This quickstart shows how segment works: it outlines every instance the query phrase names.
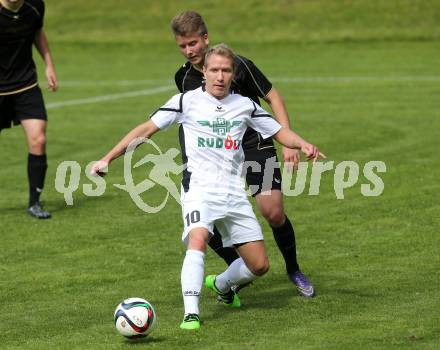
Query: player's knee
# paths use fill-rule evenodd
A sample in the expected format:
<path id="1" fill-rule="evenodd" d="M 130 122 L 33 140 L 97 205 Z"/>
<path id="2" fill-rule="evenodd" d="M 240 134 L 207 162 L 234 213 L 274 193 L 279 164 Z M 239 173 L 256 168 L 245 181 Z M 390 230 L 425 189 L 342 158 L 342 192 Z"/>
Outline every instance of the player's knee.
<path id="1" fill-rule="evenodd" d="M 30 138 L 30 147 L 32 150 L 39 151 L 45 148 L 46 142 L 46 137 L 44 133 L 39 133 Z"/>
<path id="2" fill-rule="evenodd" d="M 280 207 L 272 207 L 264 212 L 263 215 L 268 222 L 271 227 L 278 227 L 282 226 L 285 220 L 285 215 L 283 209 Z"/>
<path id="3" fill-rule="evenodd" d="M 262 259 L 256 263 L 252 266 L 252 270 L 253 274 L 257 276 L 261 276 L 265 274 L 269 271 L 269 261 L 266 257 L 265 259 Z"/>
<path id="4" fill-rule="evenodd" d="M 205 235 L 199 232 L 193 233 L 192 231 L 189 235 L 188 243 L 187 248 L 190 249 L 194 250 L 205 251 L 206 249 L 206 239 Z"/>
<path id="5" fill-rule="evenodd" d="M 206 244 L 204 240 L 202 239 L 197 238 L 193 238 L 192 240 L 191 238 L 189 245 L 188 244 L 188 249 L 196 250 L 201 251 L 205 251 Z"/>

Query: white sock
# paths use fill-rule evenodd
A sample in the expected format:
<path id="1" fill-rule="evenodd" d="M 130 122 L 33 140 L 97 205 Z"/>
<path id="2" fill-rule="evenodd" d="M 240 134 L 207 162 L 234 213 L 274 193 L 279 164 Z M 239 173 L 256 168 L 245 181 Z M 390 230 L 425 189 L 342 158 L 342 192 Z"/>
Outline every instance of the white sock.
<path id="1" fill-rule="evenodd" d="M 241 257 L 232 262 L 232 263 L 223 273 L 217 276 L 215 281 L 215 285 L 218 290 L 222 292 L 226 292 L 234 285 L 240 285 L 255 280 L 258 276 L 254 275 L 248 268 L 245 263 Z"/>
<path id="2" fill-rule="evenodd" d="M 184 302 L 185 314 L 199 314 L 199 298 L 202 286 L 204 273 L 204 253 L 197 250 L 187 250 L 183 263 L 181 273 L 181 282 L 183 298 Z"/>

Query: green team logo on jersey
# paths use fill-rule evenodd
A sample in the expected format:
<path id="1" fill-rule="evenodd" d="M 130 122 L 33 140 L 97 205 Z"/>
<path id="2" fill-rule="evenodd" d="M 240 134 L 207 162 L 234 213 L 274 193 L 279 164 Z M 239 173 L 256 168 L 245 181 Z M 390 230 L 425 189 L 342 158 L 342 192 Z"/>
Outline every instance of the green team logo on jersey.
<path id="1" fill-rule="evenodd" d="M 216 118 L 216 121 L 211 122 L 206 120 L 198 121 L 199 125 L 206 126 L 212 128 L 213 132 L 220 136 L 224 136 L 233 128 L 240 125 L 242 121 L 231 121 L 233 122 L 228 121 L 223 118 Z"/>

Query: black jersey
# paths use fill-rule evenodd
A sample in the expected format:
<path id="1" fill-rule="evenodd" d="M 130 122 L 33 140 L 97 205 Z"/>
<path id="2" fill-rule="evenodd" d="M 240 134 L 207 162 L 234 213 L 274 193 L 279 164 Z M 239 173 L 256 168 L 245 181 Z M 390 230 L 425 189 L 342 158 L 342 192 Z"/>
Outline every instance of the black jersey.
<path id="1" fill-rule="evenodd" d="M 272 87 L 271 83 L 257 67 L 248 59 L 242 56 L 237 55 L 235 59 L 236 70 L 234 78 L 231 85 L 231 93 L 238 93 L 251 99 L 260 105 L 259 98 L 263 98 L 268 94 Z M 180 92 L 184 92 L 189 90 L 193 90 L 203 85 L 204 81 L 203 73 L 193 67 L 191 63 L 187 62 L 175 73 L 175 83 Z M 243 150 L 274 148 L 272 137 L 264 140 L 262 136 L 254 130 L 249 128 L 246 132 L 243 139 Z"/>
<path id="2" fill-rule="evenodd" d="M 36 83 L 37 79 L 36 68 L 32 56 L 32 46 L 37 32 L 42 28 L 45 8 L 42 0 L 26 0 L 17 13 L 13 12 L 7 9 L 0 4 L 0 93 L 14 92 L 21 89 Z"/>

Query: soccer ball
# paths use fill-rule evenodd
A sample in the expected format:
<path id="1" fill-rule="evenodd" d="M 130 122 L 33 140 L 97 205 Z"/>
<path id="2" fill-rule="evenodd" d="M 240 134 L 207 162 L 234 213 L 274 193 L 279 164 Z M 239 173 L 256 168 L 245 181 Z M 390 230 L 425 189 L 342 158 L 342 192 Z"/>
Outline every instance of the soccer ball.
<path id="1" fill-rule="evenodd" d="M 154 329 L 157 319 L 155 311 L 152 305 L 147 301 L 141 298 L 129 298 L 120 303 L 115 310 L 114 316 L 115 326 L 119 333 L 125 337 L 133 339 L 134 338 L 139 338 L 146 337 Z"/>

